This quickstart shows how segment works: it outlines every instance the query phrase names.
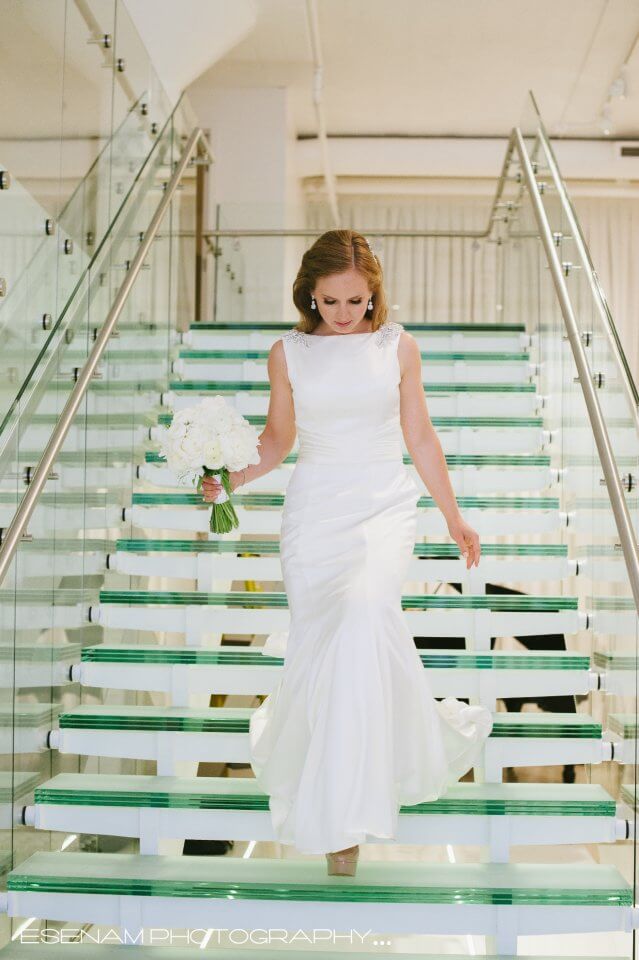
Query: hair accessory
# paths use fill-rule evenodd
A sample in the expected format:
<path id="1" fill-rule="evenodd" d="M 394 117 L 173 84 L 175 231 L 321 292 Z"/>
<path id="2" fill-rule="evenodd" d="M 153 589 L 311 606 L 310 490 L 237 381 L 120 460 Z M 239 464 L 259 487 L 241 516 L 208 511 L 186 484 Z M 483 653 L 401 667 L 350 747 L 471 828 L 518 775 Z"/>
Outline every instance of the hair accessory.
<path id="1" fill-rule="evenodd" d="M 379 262 L 379 259 L 373 249 L 369 240 L 365 236 L 364 240 L 365 239 L 371 253 L 375 259 Z"/>

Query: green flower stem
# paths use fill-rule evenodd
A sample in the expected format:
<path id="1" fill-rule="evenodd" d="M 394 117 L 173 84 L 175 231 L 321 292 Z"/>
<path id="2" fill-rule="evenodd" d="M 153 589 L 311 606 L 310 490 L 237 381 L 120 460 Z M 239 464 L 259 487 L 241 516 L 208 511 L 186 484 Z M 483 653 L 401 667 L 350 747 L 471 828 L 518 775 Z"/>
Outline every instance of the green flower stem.
<path id="1" fill-rule="evenodd" d="M 197 491 L 202 493 L 202 484 L 204 477 L 219 474 L 222 485 L 229 498 L 222 503 L 213 503 L 210 518 L 209 528 L 212 533 L 227 533 L 234 528 L 239 526 L 239 521 L 231 499 L 232 490 L 231 489 L 229 472 L 227 468 L 213 469 L 203 466 L 203 473 L 198 480 Z"/>

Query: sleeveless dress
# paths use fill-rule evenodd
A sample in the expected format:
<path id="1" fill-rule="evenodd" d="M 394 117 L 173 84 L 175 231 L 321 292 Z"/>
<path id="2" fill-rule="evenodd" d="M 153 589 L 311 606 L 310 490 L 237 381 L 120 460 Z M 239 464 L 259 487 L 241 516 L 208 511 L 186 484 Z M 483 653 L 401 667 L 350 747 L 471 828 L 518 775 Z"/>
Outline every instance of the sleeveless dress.
<path id="1" fill-rule="evenodd" d="M 415 541 L 418 499 L 422 494 L 402 460 L 398 345 L 403 326 L 388 320 L 375 331 L 359 334 L 319 336 L 292 330 L 282 337 L 294 404 L 300 452 L 286 490 L 281 526 L 280 557 L 290 616 L 289 632 L 270 635 L 262 652 L 285 657 L 278 684 L 251 716 L 249 732 L 250 763 L 259 786 L 268 796 L 274 838 L 304 853 L 324 853 L 367 842 L 371 837 L 395 839 L 400 805 L 435 800 L 477 762 L 493 724 L 490 710 L 452 698 L 436 701 L 400 604 Z"/>

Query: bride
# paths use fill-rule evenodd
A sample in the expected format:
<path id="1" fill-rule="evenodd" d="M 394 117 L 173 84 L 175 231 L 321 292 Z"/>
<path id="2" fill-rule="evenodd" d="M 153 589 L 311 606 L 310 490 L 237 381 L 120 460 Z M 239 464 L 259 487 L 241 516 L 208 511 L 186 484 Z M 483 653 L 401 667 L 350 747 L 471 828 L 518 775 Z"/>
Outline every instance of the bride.
<path id="1" fill-rule="evenodd" d="M 480 561 L 479 535 L 463 520 L 455 498 L 442 448 L 429 416 L 423 387 L 420 348 L 413 335 L 388 317 L 381 264 L 360 232 L 344 229 L 327 231 L 304 254 L 293 287 L 293 300 L 301 318 L 297 326 L 272 343 L 268 359 L 270 398 L 266 425 L 260 437 L 261 462 L 229 475 L 232 490 L 278 467 L 299 438 L 298 458 L 287 486 L 281 524 L 280 559 L 290 615 L 282 672 L 275 688 L 251 716 L 249 738 L 252 769 L 269 802 L 274 838 L 305 853 L 326 853 L 329 874 L 355 875 L 359 845 L 370 837 L 395 839 L 399 806 L 435 800 L 477 762 L 492 727 L 492 714 L 484 706 L 468 705 L 451 697 L 436 701 L 400 604 L 414 545 L 420 490 L 403 462 L 402 437 L 416 471 L 443 514 L 450 534 L 470 567 Z M 203 499 L 214 500 L 221 490 L 214 478 L 204 478 Z"/>

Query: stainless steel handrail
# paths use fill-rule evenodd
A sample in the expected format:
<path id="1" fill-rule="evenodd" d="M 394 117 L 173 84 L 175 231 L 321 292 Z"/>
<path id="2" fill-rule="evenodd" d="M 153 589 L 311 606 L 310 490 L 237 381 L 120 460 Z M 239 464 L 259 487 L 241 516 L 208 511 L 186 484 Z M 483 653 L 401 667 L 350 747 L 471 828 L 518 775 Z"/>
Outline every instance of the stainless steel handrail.
<path id="1" fill-rule="evenodd" d="M 500 174 L 491 207 L 486 228 L 482 230 L 433 231 L 405 230 L 392 231 L 372 228 L 366 230 L 366 236 L 372 236 L 422 238 L 428 237 L 443 238 L 457 237 L 483 239 L 489 236 L 493 228 L 497 209 L 507 179 L 511 156 L 514 148 L 514 132 L 510 133 Z M 282 237 L 286 236 L 317 237 L 319 230 L 306 228 L 294 229 L 236 229 L 228 228 L 226 229 L 207 229 L 204 233 L 204 237 L 208 238 L 219 237 Z"/>
<path id="2" fill-rule="evenodd" d="M 635 427 L 639 432 L 639 395 L 605 299 L 580 226 L 569 197 L 550 144 L 542 126 L 537 128 L 537 136 L 542 146 L 548 167 L 556 188 L 564 214 L 567 220 L 584 269 L 587 275 L 593 298 L 605 333 L 616 362 L 623 373 L 622 379 L 624 391 L 632 411 Z"/>
<path id="3" fill-rule="evenodd" d="M 594 386 L 590 369 L 551 229 L 521 131 L 515 127 L 515 141 L 520 163 L 557 295 L 577 370 L 605 479 L 621 544 L 635 604 L 639 611 L 639 556 L 634 529 L 617 469 L 611 443 Z"/>
<path id="4" fill-rule="evenodd" d="M 182 178 L 193 153 L 199 144 L 202 153 L 210 157 L 203 129 L 198 127 L 192 131 L 155 212 L 106 318 L 103 326 L 70 394 L 34 473 L 28 489 L 19 504 L 15 514 L 3 537 L 0 549 L 0 584 L 2 584 L 18 545 L 34 510 L 48 477 L 55 459 L 60 450 L 97 366 L 107 346 L 110 337 L 157 233 L 161 222 Z"/>

